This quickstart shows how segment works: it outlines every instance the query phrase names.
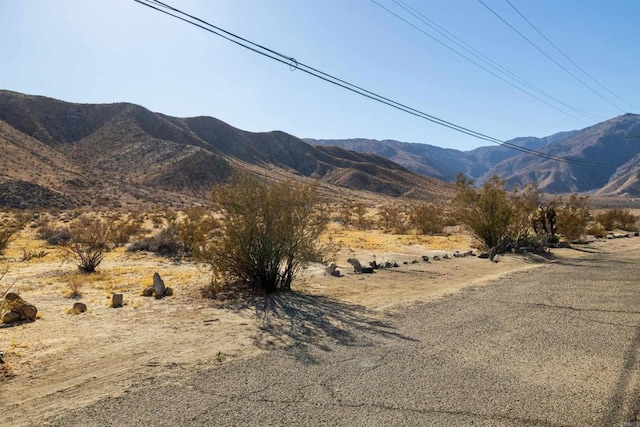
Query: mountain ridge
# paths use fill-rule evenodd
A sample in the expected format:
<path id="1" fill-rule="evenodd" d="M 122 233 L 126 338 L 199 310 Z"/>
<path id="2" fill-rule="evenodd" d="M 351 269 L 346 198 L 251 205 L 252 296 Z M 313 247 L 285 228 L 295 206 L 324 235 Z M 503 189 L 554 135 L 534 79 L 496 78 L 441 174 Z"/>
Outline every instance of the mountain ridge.
<path id="1" fill-rule="evenodd" d="M 632 136 L 640 136 L 640 115 L 628 113 L 583 129 L 561 132 L 545 137 L 518 137 L 506 142 L 551 156 L 577 160 L 577 162 L 564 162 L 527 154 L 500 145 L 480 147 L 469 151 L 463 151 L 416 143 L 408 143 L 390 140 L 379 141 L 362 139 L 330 140 L 304 139 L 308 142 L 320 145 L 336 145 L 357 151 L 368 150 L 393 160 L 418 173 L 449 181 L 454 180 L 457 173 L 462 173 L 480 184 L 496 174 L 504 179 L 509 187 L 521 187 L 533 181 L 545 192 L 555 194 L 571 192 L 577 192 L 607 196 L 640 196 L 638 179 L 640 172 L 640 137 L 634 140 Z"/>
<path id="2" fill-rule="evenodd" d="M 66 207 L 69 199 L 78 205 L 132 202 L 136 200 L 179 203 L 185 199 L 204 201 L 213 186 L 226 180 L 236 169 L 248 170 L 267 179 L 318 180 L 327 194 L 348 190 L 369 192 L 386 196 L 437 199 L 451 190 L 452 185 L 416 174 L 385 158 L 367 153 L 359 153 L 335 147 L 315 147 L 285 132 L 277 131 L 255 133 L 243 131 L 212 117 L 179 118 L 152 112 L 144 107 L 129 103 L 101 104 L 76 104 L 50 98 L 0 90 L 0 201 L 2 205 L 21 204 L 2 200 L 3 194 L 9 192 L 15 200 L 16 191 L 27 186 L 15 183 L 25 182 L 47 190 L 45 199 L 58 200 L 50 194 L 64 195 Z"/>

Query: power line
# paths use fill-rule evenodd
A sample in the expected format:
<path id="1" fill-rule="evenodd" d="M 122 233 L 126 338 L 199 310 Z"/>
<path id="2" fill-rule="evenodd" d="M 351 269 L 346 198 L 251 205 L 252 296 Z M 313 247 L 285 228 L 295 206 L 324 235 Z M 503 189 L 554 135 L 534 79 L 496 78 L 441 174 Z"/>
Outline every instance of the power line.
<path id="1" fill-rule="evenodd" d="M 481 4 L 505 24 L 515 32 L 537 50 L 550 60 L 584 86 L 599 97 L 619 110 L 625 113 L 625 110 L 608 99 L 601 94 L 565 67 L 557 61 L 523 34 L 507 21 L 500 15 L 491 8 L 484 2 L 482 0 L 478 0 Z"/>
<path id="2" fill-rule="evenodd" d="M 592 120 L 595 118 L 592 115 L 571 106 L 550 95 L 519 77 L 512 72 L 497 63 L 481 53 L 430 20 L 407 4 L 401 1 L 393 0 L 396 4 L 453 43 L 465 51 L 474 56 L 488 65 L 535 91 L 572 110 Z M 375 0 L 369 0 L 374 4 L 425 35 L 483 70 L 520 91 L 556 110 L 576 120 L 588 125 L 589 123 L 547 102 L 510 81 L 509 81 L 433 36 L 381 4 Z"/>
<path id="3" fill-rule="evenodd" d="M 138 3 L 209 32 L 256 53 L 287 65 L 295 69 L 370 99 L 412 115 L 429 121 L 475 138 L 498 144 L 524 153 L 560 162 L 582 164 L 596 166 L 603 166 L 608 164 L 561 157 L 515 145 L 439 118 L 392 100 L 326 73 L 300 62 L 294 58 L 260 45 L 177 9 L 158 0 L 132 0 Z"/>
<path id="4" fill-rule="evenodd" d="M 598 81 L 574 61 L 562 50 L 539 30 L 536 26 L 519 11 L 509 0 L 504 0 L 537 32 L 541 36 L 562 55 L 572 64 L 588 77 L 589 79 L 608 92 L 613 96 L 619 100 L 634 108 L 640 109 L 639 107 L 625 100 L 610 90 Z"/>

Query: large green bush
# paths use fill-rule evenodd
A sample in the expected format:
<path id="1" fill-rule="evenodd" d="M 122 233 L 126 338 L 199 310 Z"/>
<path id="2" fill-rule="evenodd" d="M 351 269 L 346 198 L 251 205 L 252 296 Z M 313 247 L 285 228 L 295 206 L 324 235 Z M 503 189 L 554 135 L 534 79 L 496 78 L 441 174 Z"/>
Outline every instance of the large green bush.
<path id="1" fill-rule="evenodd" d="M 453 201 L 456 218 L 463 224 L 488 248 L 492 248 L 498 245 L 504 237 L 508 236 L 512 222 L 516 215 L 511 198 L 505 188 L 505 182 L 494 176 L 483 184 L 479 189 L 473 186 L 474 182 L 466 178 L 462 174 L 458 174 L 456 181 L 456 187 L 457 193 Z"/>
<path id="2" fill-rule="evenodd" d="M 241 282 L 269 293 L 283 289 L 290 289 L 293 280 L 301 267 L 311 260 L 319 260 L 329 248 L 319 244 L 319 238 L 329 221 L 329 215 L 318 204 L 316 187 L 312 185 L 303 186 L 291 182 L 269 185 L 247 174 L 236 173 L 228 184 L 222 185 L 214 189 L 212 197 L 214 204 L 221 212 L 222 235 L 214 244 L 210 245 L 205 257 L 211 265 L 217 277 L 226 283 Z"/>

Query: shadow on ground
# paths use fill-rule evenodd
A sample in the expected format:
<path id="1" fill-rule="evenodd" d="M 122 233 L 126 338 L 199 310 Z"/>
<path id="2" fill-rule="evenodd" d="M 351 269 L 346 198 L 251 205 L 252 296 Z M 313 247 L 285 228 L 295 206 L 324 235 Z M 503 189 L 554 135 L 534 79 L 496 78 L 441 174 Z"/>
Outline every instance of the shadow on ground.
<path id="1" fill-rule="evenodd" d="M 390 320 L 381 319 L 381 315 L 362 306 L 343 302 L 331 298 L 290 291 L 283 291 L 268 295 L 261 295 L 246 293 L 231 300 L 227 299 L 216 304 L 217 308 L 239 311 L 252 310 L 260 330 L 254 337 L 254 342 L 257 347 L 266 350 L 287 346 L 295 357 L 309 363 L 314 363 L 315 358 L 311 355 L 314 349 L 326 352 L 331 350 L 333 345 L 366 347 L 373 345 L 376 339 L 386 338 L 415 341 L 417 340 L 399 333 Z"/>
<path id="2" fill-rule="evenodd" d="M 378 337 L 415 341 L 417 340 L 397 332 L 395 326 L 388 320 L 381 320 L 380 316 L 361 306 L 338 301 L 327 297 L 310 295 L 290 291 L 270 295 L 262 299 L 262 305 L 256 305 L 256 316 L 261 325 L 260 331 L 255 338 L 255 342 L 258 347 L 266 349 L 276 344 L 289 345 L 295 356 L 308 363 L 314 363 L 315 358 L 311 356 L 312 348 L 331 352 L 332 345 L 351 346 L 371 346 Z"/>

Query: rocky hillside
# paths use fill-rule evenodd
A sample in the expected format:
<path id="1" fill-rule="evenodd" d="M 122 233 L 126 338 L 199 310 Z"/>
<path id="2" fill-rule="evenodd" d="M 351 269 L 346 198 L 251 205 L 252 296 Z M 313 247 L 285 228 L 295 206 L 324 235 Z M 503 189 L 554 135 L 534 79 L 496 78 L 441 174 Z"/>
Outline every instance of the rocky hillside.
<path id="1" fill-rule="evenodd" d="M 401 142 L 393 140 L 348 139 L 342 140 L 320 140 L 308 138 L 304 140 L 311 144 L 319 146 L 337 146 L 354 151 L 372 153 L 385 157 L 417 173 L 446 181 L 453 181 L 458 173 L 460 172 L 473 179 L 479 179 L 489 172 L 492 167 L 503 161 L 519 155 L 519 151 L 496 145 L 477 148 L 473 150 L 465 152 L 453 149 L 447 149 L 427 144 Z M 545 138 L 525 137 L 516 138 L 507 142 L 522 147 L 537 150 L 551 143 L 562 139 L 576 131 L 559 133 Z"/>
<path id="2" fill-rule="evenodd" d="M 418 173 L 450 181 L 460 172 L 471 178 L 481 182 L 496 174 L 506 180 L 509 185 L 522 185 L 534 181 L 547 193 L 584 192 L 605 196 L 610 195 L 640 196 L 640 115 L 626 114 L 581 130 L 563 132 L 543 138 L 526 137 L 513 139 L 507 142 L 555 156 L 579 160 L 584 163 L 565 163 L 525 154 L 502 146 L 481 147 L 467 152 L 436 147 L 424 144 L 414 144 L 395 141 L 353 140 L 306 140 L 319 146 L 334 145 L 358 151 L 372 152 L 390 159 Z"/>
<path id="3" fill-rule="evenodd" d="M 0 91 L 0 205 L 19 207 L 29 206 L 62 207 L 73 205 L 149 202 L 182 202 L 204 199 L 215 184 L 222 182 L 236 169 L 246 169 L 267 179 L 315 179 L 320 181 L 328 193 L 337 192 L 339 188 L 376 193 L 389 196 L 429 199 L 438 198 L 450 190 L 450 185 L 414 173 L 385 158 L 370 153 L 358 153 L 335 147 L 316 147 L 284 132 L 249 133 L 210 117 L 178 118 L 152 112 L 138 105 L 123 103 L 98 105 L 92 104 L 75 104 L 44 97 L 26 95 L 9 91 Z"/>
<path id="4" fill-rule="evenodd" d="M 521 184 L 533 181 L 538 183 L 541 188 L 550 193 L 579 192 L 588 192 L 600 195 L 623 195 L 636 196 L 640 194 L 637 190 L 638 183 L 634 186 L 632 177 L 635 171 L 636 176 L 639 167 L 640 140 L 632 137 L 640 134 L 640 115 L 626 114 L 570 134 L 565 138 L 548 144 L 540 150 L 549 154 L 591 163 L 594 164 L 563 163 L 534 156 L 518 155 L 495 165 L 484 177 L 494 173 L 498 174 L 511 184 Z"/>

